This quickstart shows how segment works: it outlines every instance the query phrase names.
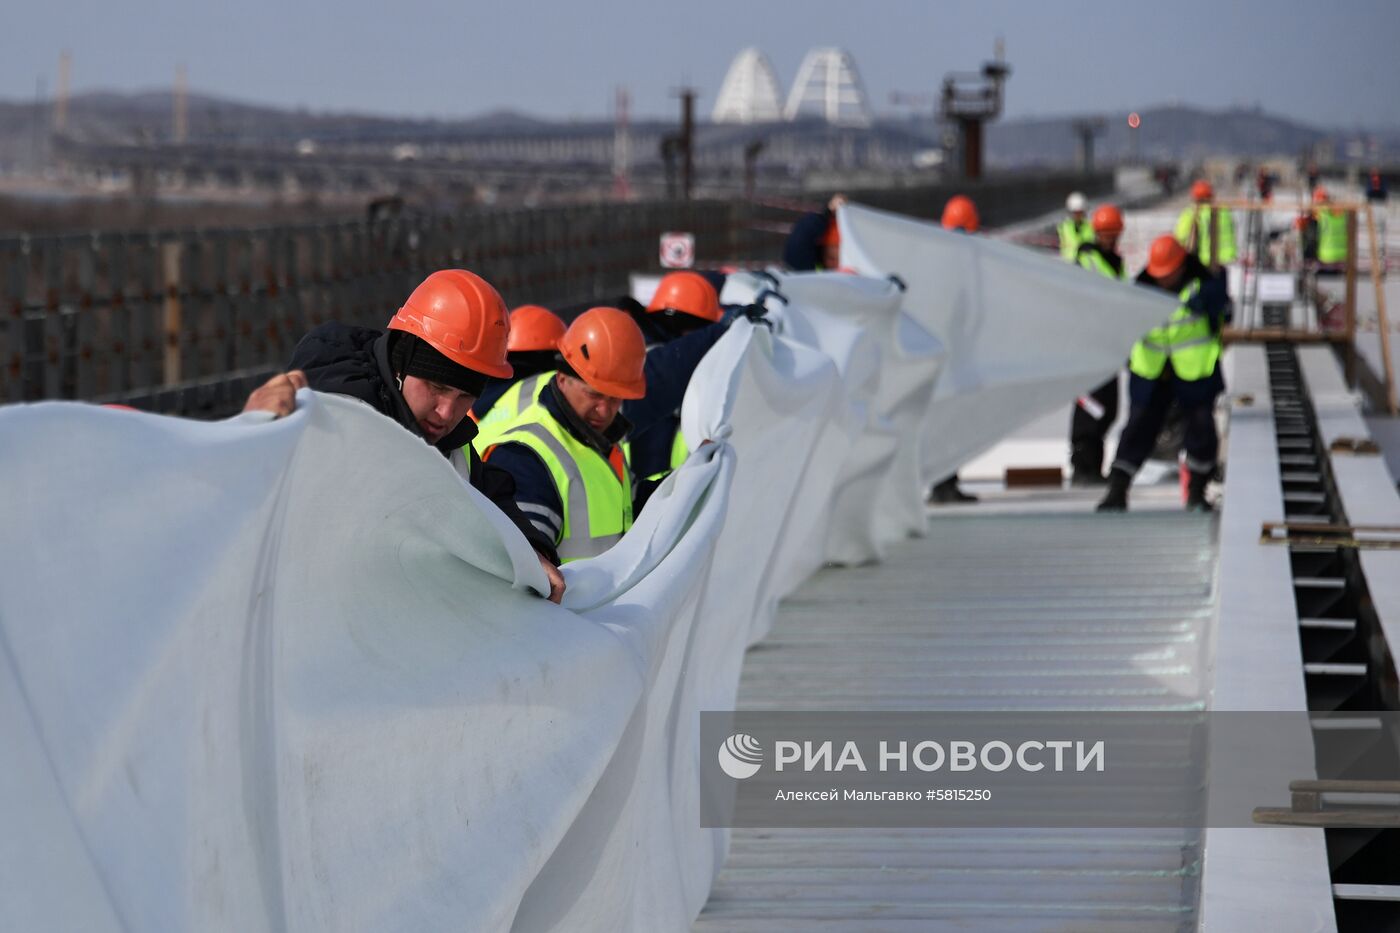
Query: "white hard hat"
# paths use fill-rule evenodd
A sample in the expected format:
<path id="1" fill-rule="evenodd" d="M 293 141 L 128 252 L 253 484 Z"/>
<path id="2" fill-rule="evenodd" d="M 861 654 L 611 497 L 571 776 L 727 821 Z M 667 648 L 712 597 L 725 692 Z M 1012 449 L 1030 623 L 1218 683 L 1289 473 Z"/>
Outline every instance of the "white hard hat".
<path id="1" fill-rule="evenodd" d="M 1067 199 L 1066 204 L 1067 209 L 1072 212 L 1085 212 L 1087 204 L 1085 197 L 1081 192 L 1075 191 L 1070 194 Z"/>

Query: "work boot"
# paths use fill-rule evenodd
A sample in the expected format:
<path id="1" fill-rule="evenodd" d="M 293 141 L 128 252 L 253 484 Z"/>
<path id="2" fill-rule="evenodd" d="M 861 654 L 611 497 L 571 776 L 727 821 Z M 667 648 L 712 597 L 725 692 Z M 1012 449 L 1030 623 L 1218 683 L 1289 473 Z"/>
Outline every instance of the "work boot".
<path id="1" fill-rule="evenodd" d="M 1205 496 L 1206 488 L 1211 478 L 1211 472 L 1200 473 L 1191 472 L 1188 483 L 1187 498 L 1185 505 L 1186 511 L 1201 512 L 1209 512 L 1214 511 L 1213 505 Z"/>
<path id="2" fill-rule="evenodd" d="M 1128 490 L 1133 477 L 1127 472 L 1117 469 L 1112 469 L 1108 478 L 1108 490 L 1106 494 L 1096 507 L 1097 512 L 1117 512 L 1126 511 L 1128 507 Z"/>
<path id="3" fill-rule="evenodd" d="M 1073 468 L 1070 484 L 1073 487 L 1100 487 L 1108 483 L 1108 479 L 1096 470 L 1091 469 Z"/>
<path id="4" fill-rule="evenodd" d="M 978 501 L 978 497 L 963 491 L 958 487 L 958 479 L 956 474 L 932 487 L 927 502 L 935 505 L 969 503 Z"/>

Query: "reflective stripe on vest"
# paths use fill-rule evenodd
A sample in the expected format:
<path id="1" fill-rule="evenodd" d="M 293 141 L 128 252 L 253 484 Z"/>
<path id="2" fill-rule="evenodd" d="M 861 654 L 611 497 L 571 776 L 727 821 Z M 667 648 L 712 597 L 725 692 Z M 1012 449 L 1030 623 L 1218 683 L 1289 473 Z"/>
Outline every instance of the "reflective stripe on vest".
<path id="1" fill-rule="evenodd" d="M 1190 250 L 1194 247 L 1195 252 L 1202 263 L 1209 265 L 1211 261 L 1210 248 L 1212 207 L 1205 205 L 1196 205 L 1183 211 L 1178 220 L 1175 230 L 1175 238 Z M 1218 224 L 1220 243 L 1215 260 L 1222 264 L 1234 261 L 1236 257 L 1236 247 L 1232 213 L 1229 209 L 1221 209 Z"/>
<path id="2" fill-rule="evenodd" d="M 506 443 L 520 443 L 533 451 L 546 466 L 564 510 L 557 549 L 562 562 L 597 556 L 613 546 L 632 525 L 632 486 L 630 470 L 620 450 L 614 446 L 612 458 L 606 459 L 594 449 L 571 435 L 542 405 L 535 403 L 485 439 L 484 449 Z"/>
<path id="3" fill-rule="evenodd" d="M 484 416 L 478 422 L 479 429 L 490 426 L 495 427 L 517 416 L 535 402 L 556 371 L 547 371 L 516 381 L 497 400 Z"/>
<path id="4" fill-rule="evenodd" d="M 1094 236 L 1091 224 L 1086 220 L 1077 222 L 1070 216 L 1062 221 L 1057 228 L 1061 256 L 1068 261 L 1075 261 L 1078 253 L 1079 248 L 1082 244 L 1093 242 Z"/>
<path id="5" fill-rule="evenodd" d="M 1321 262 L 1330 264 L 1344 262 L 1347 258 L 1347 218 L 1344 212 L 1324 210 L 1317 214 L 1318 234 L 1317 258 Z"/>
<path id="6" fill-rule="evenodd" d="M 1153 329 L 1132 347 L 1129 364 L 1130 371 L 1141 378 L 1156 379 L 1161 376 L 1169 359 L 1177 379 L 1189 382 L 1207 378 L 1215 369 L 1221 350 L 1220 336 L 1212 332 L 1208 316 L 1190 310 L 1186 305 L 1200 289 L 1200 281 L 1194 281 L 1179 292 L 1179 305 L 1165 325 Z"/>

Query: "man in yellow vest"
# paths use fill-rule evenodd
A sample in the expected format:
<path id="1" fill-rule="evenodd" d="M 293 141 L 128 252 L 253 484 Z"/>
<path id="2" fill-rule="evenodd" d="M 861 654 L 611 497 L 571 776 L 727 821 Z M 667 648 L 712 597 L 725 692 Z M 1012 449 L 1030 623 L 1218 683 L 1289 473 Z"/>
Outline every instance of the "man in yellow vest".
<path id="1" fill-rule="evenodd" d="M 1071 484 L 1075 486 L 1101 486 L 1107 481 L 1102 474 L 1105 437 L 1116 419 L 1119 406 L 1119 380 L 1116 372 L 1112 377 L 1086 395 L 1079 397 L 1073 411 L 1070 438 L 1072 475 Z M 1117 251 L 1117 245 L 1124 228 L 1123 216 L 1115 205 L 1101 205 L 1093 214 L 1094 241 L 1080 245 L 1076 260 L 1085 269 L 1116 281 L 1125 280 L 1124 260 Z"/>
<path id="2" fill-rule="evenodd" d="M 631 425 L 620 413 L 624 400 L 643 398 L 646 394 L 644 338 L 636 323 L 622 310 L 599 306 L 586 311 L 571 324 L 559 342 L 560 370 L 551 376 L 536 400 L 519 414 L 484 430 L 474 442 L 483 459 L 514 476 L 516 504 L 538 530 L 554 541 L 562 562 L 598 556 L 616 543 L 631 526 L 633 515 L 633 479 L 620 444 Z"/>
<path id="3" fill-rule="evenodd" d="M 1343 211 L 1334 210 L 1328 207 L 1331 198 L 1324 187 L 1316 187 L 1312 196 L 1317 227 L 1317 260 L 1321 266 L 1328 267 L 1323 271 L 1337 271 L 1346 264 L 1348 254 L 1347 221 L 1347 214 Z"/>
<path id="4" fill-rule="evenodd" d="M 1069 216 L 1060 222 L 1057 228 L 1061 257 L 1069 262 L 1078 262 L 1079 248 L 1086 243 L 1092 243 L 1095 238 L 1090 222 L 1086 217 L 1087 202 L 1082 192 L 1074 191 L 1068 197 L 1066 203 Z"/>
<path id="5" fill-rule="evenodd" d="M 1219 442 L 1214 420 L 1214 402 L 1225 386 L 1219 367 L 1221 327 L 1228 318 L 1229 304 L 1224 278 L 1213 274 L 1173 236 L 1162 236 L 1152 243 L 1146 268 L 1136 281 L 1177 295 L 1180 303 L 1166 323 L 1149 331 L 1131 350 L 1129 392 L 1131 407 L 1110 472 L 1108 493 L 1097 507 L 1099 511 L 1124 511 L 1127 507 L 1127 494 L 1133 478 L 1152 450 L 1174 399 L 1181 410 L 1185 426 L 1186 464 L 1190 474 L 1186 508 L 1195 511 L 1213 510 L 1204 493 L 1215 469 Z"/>
<path id="6" fill-rule="evenodd" d="M 1235 261 L 1236 255 L 1236 241 L 1231 210 L 1224 208 L 1217 208 L 1211 203 L 1215 196 L 1212 186 L 1208 180 L 1200 179 L 1193 184 L 1191 191 L 1194 204 L 1182 212 L 1178 219 L 1175 230 L 1176 239 L 1191 253 L 1195 254 L 1200 262 L 1208 266 L 1213 262 L 1218 266 Z M 1211 257 L 1211 244 L 1213 227 L 1219 243 L 1215 256 Z"/>

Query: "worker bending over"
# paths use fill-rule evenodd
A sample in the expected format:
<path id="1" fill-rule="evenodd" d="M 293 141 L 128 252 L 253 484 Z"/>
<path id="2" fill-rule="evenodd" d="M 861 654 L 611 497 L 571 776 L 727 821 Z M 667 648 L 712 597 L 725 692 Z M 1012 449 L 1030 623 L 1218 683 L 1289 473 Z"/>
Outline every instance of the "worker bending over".
<path id="1" fill-rule="evenodd" d="M 1223 276 L 1214 276 L 1172 236 L 1161 236 L 1152 243 L 1147 266 L 1136 281 L 1177 295 L 1180 303 L 1166 323 L 1149 331 L 1131 350 L 1129 365 L 1130 415 L 1121 435 L 1110 473 L 1108 492 L 1097 507 L 1099 511 L 1124 511 L 1127 507 L 1129 485 L 1153 448 L 1173 399 L 1181 409 L 1185 426 L 1186 465 L 1189 471 L 1187 509 L 1209 512 L 1212 507 L 1204 493 L 1217 465 L 1218 439 L 1214 418 L 1214 401 L 1225 387 L 1218 363 L 1221 353 L 1220 331 L 1228 317 L 1229 303 Z"/>
<path id="2" fill-rule="evenodd" d="M 512 370 L 506 359 L 509 321 L 505 303 L 489 283 L 467 270 L 444 270 L 433 273 L 417 287 L 383 330 L 328 322 L 310 331 L 294 348 L 290 371 L 274 377 L 249 396 L 244 411 L 261 410 L 280 416 L 292 413 L 298 387 L 352 397 L 368 405 L 436 448 L 468 482 L 482 492 L 513 521 L 538 553 L 551 585 L 551 600 L 558 602 L 564 590 L 553 539 L 539 531 L 514 504 L 515 486 L 509 473 L 485 465 L 466 447 L 478 429 L 467 413 L 490 379 L 510 377 Z"/>
<path id="3" fill-rule="evenodd" d="M 517 503 L 538 531 L 551 539 L 563 562 L 596 556 L 614 545 L 631 526 L 633 517 L 633 477 L 620 444 L 630 425 L 620 412 L 624 401 L 646 396 L 644 339 L 639 327 L 623 310 L 601 306 L 584 312 L 569 326 L 558 347 L 562 361 L 559 371 L 550 376 L 536 400 L 517 415 L 487 429 L 473 442 L 489 464 L 507 470 L 515 479 Z"/>
<path id="4" fill-rule="evenodd" d="M 1119 379 L 1117 372 L 1087 395 L 1078 398 L 1072 414 L 1070 439 L 1072 475 L 1071 484 L 1075 486 L 1100 486 L 1107 481 L 1102 473 L 1106 434 L 1116 419 L 1119 406 Z M 1122 214 L 1115 205 L 1102 205 L 1093 213 L 1092 224 L 1094 238 L 1092 242 L 1081 244 L 1077 254 L 1077 262 L 1084 268 L 1115 281 L 1126 279 L 1123 257 L 1116 250 L 1124 225 Z"/>

